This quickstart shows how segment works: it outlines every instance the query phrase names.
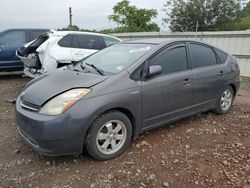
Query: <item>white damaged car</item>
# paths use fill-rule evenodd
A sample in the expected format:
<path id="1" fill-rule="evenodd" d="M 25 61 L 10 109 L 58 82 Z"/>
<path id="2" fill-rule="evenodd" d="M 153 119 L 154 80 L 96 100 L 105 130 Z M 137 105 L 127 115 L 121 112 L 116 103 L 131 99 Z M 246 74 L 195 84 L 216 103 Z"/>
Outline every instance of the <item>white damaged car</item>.
<path id="1" fill-rule="evenodd" d="M 64 31 L 51 31 L 41 35 L 33 41 L 27 44 L 23 47 L 17 50 L 16 55 L 21 59 L 24 64 L 24 75 L 31 77 L 35 77 L 47 72 L 52 71 L 69 64 L 79 61 L 84 58 L 96 52 L 97 51 L 107 47 L 121 41 L 121 40 L 113 36 L 96 33 L 86 32 Z"/>

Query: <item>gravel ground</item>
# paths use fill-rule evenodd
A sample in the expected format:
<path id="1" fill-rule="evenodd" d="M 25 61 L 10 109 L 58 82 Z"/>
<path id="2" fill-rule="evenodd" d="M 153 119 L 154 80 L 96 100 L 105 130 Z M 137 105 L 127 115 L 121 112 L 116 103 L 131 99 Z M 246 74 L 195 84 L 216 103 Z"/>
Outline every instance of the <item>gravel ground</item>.
<path id="1" fill-rule="evenodd" d="M 68 187 L 96 187 L 100 188 L 119 187 L 134 187 L 138 188 L 153 187 L 240 187 L 250 188 L 250 87 L 246 85 L 243 86 L 238 95 L 233 108 L 229 114 L 222 116 L 218 116 L 211 112 L 198 115 L 143 134 L 134 140 L 128 150 L 121 156 L 115 159 L 109 161 L 103 162 L 96 161 L 92 159 L 85 153 L 79 157 L 44 157 L 39 155 L 24 144 L 17 135 L 16 128 L 14 124 L 14 104 L 7 101 L 14 99 L 29 80 L 17 75 L 8 76 L 3 74 L 0 78 L 0 182 L 0 187 L 42 187 L 46 188 L 51 187 L 55 188 Z"/>

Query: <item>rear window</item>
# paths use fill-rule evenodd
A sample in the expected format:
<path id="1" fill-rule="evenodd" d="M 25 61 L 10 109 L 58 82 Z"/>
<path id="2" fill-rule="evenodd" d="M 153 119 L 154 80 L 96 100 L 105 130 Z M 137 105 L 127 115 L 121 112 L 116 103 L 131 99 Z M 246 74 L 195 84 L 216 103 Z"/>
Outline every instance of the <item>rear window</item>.
<path id="1" fill-rule="evenodd" d="M 67 34 L 69 35 L 67 35 L 61 39 L 58 43 L 59 46 L 69 48 L 79 48 L 79 45 L 77 35 Z"/>
<path id="2" fill-rule="evenodd" d="M 112 37 L 104 36 L 103 37 L 104 41 L 107 47 L 119 42 L 121 42 L 117 39 Z"/>
<path id="3" fill-rule="evenodd" d="M 228 57 L 228 54 L 225 53 L 220 50 L 216 49 L 215 50 L 215 51 L 219 59 L 220 63 L 225 63 Z"/>
<path id="4" fill-rule="evenodd" d="M 100 40 L 99 40 L 98 36 L 92 35 L 78 35 L 79 42 L 80 46 L 80 48 L 87 49 L 89 49 L 100 50 L 101 48 Z"/>

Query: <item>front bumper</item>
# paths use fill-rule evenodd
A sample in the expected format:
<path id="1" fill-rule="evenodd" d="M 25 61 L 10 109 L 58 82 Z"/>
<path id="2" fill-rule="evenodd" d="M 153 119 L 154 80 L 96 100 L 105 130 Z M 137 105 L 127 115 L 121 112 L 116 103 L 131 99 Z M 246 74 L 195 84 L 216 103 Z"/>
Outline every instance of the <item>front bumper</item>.
<path id="1" fill-rule="evenodd" d="M 86 126 L 84 117 L 79 116 L 79 118 L 71 115 L 67 113 L 57 116 L 49 116 L 43 115 L 24 109 L 20 105 L 20 99 L 18 98 L 16 102 L 16 109 L 15 120 L 17 127 L 18 132 L 21 137 L 28 145 L 39 153 L 43 155 L 49 156 L 66 155 L 78 155 L 82 152 L 85 135 L 87 131 L 88 126 Z"/>

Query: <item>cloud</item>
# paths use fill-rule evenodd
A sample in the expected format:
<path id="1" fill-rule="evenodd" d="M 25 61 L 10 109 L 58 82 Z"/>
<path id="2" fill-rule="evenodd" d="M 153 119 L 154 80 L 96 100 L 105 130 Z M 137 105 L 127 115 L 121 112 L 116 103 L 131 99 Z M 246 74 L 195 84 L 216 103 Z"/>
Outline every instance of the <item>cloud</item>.
<path id="1" fill-rule="evenodd" d="M 24 0 L 20 1 L 8 0 L 1 0 L 0 13 L 0 30 L 11 28 L 37 27 L 44 28 L 49 28 L 54 29 L 61 28 L 67 26 L 69 22 L 68 13 L 68 7 L 71 6 L 73 10 L 73 24 L 77 25 L 81 28 L 90 29 L 99 29 L 111 27 L 115 26 L 115 24 L 108 21 L 107 16 L 112 14 L 113 10 L 112 11 L 113 6 L 117 3 L 117 0 L 63 0 Z M 153 8 L 158 10 L 159 16 L 155 21 L 161 26 L 162 11 L 161 10 L 165 1 L 163 0 L 151 1 L 153 0 L 131 0 L 131 4 L 135 5 L 140 8 Z"/>

